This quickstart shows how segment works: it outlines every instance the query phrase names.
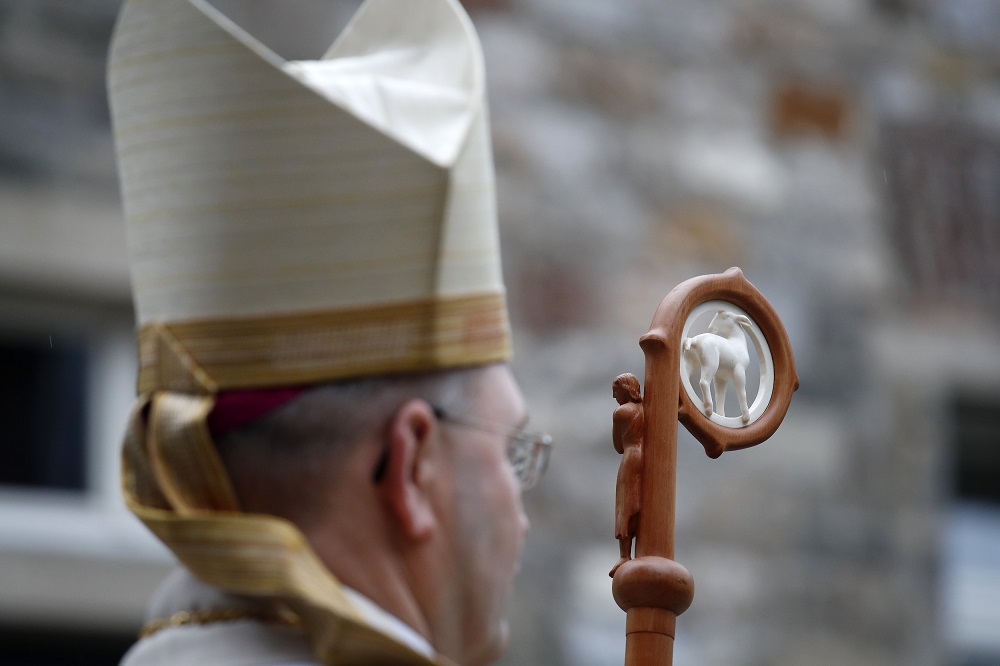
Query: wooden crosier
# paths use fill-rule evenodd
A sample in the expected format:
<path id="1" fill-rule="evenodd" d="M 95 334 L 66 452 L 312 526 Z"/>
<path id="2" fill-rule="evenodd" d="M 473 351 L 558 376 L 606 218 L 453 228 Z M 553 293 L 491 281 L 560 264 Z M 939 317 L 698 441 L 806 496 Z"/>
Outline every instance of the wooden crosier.
<path id="1" fill-rule="evenodd" d="M 625 666 L 671 665 L 676 617 L 690 606 L 694 592 L 693 578 L 683 566 L 673 561 L 674 549 L 677 419 L 702 443 L 708 456 L 715 459 L 726 451 L 751 447 L 768 439 L 782 422 L 798 382 L 791 349 L 784 328 L 772 307 L 737 267 L 723 273 L 694 278 L 681 283 L 665 297 L 654 314 L 651 327 L 639 342 L 645 356 L 644 394 L 637 403 L 629 399 L 616 380 L 615 396 L 621 406 L 616 410 L 615 447 L 625 448 L 620 441 L 620 423 L 642 423 L 642 436 L 629 444 L 641 448 L 641 489 L 637 520 L 625 518 L 627 528 L 620 538 L 635 539 L 635 557 L 628 560 L 626 542 L 622 541 L 622 558 L 612 571 L 614 599 L 627 614 Z M 770 373 L 774 383 L 760 399 L 734 424 L 722 414 L 705 415 L 705 404 L 695 404 L 689 392 L 682 387 L 682 358 L 685 329 L 696 308 L 717 301 L 743 311 L 764 339 L 753 344 L 769 358 L 758 358 L 763 375 Z M 716 412 L 723 412 L 724 396 L 716 396 Z"/>

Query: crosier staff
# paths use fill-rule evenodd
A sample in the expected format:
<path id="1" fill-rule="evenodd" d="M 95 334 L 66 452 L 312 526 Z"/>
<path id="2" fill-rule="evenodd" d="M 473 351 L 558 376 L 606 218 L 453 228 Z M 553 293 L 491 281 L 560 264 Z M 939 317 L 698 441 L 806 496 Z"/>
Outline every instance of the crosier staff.
<path id="1" fill-rule="evenodd" d="M 640 499 L 636 522 L 626 507 L 626 530 L 616 524 L 616 535 L 622 543 L 622 557 L 612 570 L 614 599 L 627 614 L 625 666 L 671 665 L 677 615 L 690 607 L 694 592 L 693 578 L 685 568 L 673 560 L 674 549 L 677 419 L 701 442 L 710 458 L 717 458 L 725 451 L 751 447 L 768 439 L 781 423 L 799 383 L 788 338 L 775 310 L 737 267 L 723 273 L 692 278 L 674 288 L 655 311 L 650 329 L 639 341 L 645 356 L 644 396 L 628 399 L 631 411 L 641 413 L 642 435 L 631 445 L 639 450 Z M 754 405 L 745 405 L 746 344 L 742 334 L 732 335 L 734 322 L 748 334 L 757 353 L 761 378 Z M 741 418 L 724 416 L 726 383 L 732 382 L 741 395 Z M 688 330 L 696 318 L 711 311 L 717 315 L 710 328 L 713 337 L 687 337 Z M 697 396 L 687 377 L 694 364 L 702 368 L 701 396 Z M 616 411 L 616 422 L 626 405 L 619 385 L 622 375 L 615 381 L 615 396 L 623 406 Z M 713 376 L 717 392 L 714 404 L 708 392 L 708 374 Z M 635 557 L 631 560 L 624 539 L 635 539 Z M 631 494 L 619 488 L 618 503 Z M 728 333 L 731 346 L 720 343 Z M 719 349 L 698 350 L 699 344 Z M 619 483 L 630 476 L 619 473 Z"/>

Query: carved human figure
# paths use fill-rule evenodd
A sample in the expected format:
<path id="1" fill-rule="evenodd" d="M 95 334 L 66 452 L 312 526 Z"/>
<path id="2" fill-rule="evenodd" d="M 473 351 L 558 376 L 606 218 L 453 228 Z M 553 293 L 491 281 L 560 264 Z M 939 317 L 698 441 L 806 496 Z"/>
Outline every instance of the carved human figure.
<path id="1" fill-rule="evenodd" d="M 640 385 L 637 377 L 629 372 L 617 377 L 613 383 L 613 396 L 619 404 L 613 415 L 613 444 L 617 452 L 622 455 L 617 479 L 615 535 L 620 545 L 620 558 L 610 572 L 612 578 L 620 566 L 631 559 L 632 541 L 636 533 L 641 501 L 641 482 L 643 459 L 642 451 L 644 427 L 644 418 Z"/>

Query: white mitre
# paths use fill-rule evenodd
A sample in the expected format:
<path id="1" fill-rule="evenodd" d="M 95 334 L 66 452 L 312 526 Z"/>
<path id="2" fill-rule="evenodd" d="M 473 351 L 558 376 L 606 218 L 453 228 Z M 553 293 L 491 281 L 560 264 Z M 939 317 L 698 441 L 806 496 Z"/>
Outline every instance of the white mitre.
<path id="1" fill-rule="evenodd" d="M 473 26 L 456 0 L 368 0 L 320 61 L 286 62 L 203 0 L 128 0 L 120 15 L 110 56 L 109 93 L 118 155 L 140 341 L 140 393 L 158 390 L 211 393 L 224 389 L 309 383 L 353 376 L 484 364 L 507 359 L 510 346 L 497 234 L 494 180 L 486 111 L 482 54 Z"/>

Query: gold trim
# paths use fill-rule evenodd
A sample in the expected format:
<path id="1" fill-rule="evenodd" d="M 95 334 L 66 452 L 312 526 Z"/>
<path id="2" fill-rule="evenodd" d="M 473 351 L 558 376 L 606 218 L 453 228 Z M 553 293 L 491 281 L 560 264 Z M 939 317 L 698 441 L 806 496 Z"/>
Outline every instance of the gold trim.
<path id="1" fill-rule="evenodd" d="M 357 376 L 439 369 L 491 363 L 510 359 L 510 343 L 505 301 L 503 294 L 481 295 L 324 312 L 169 323 L 151 323 L 139 330 L 139 394 L 160 390 L 205 394 L 227 389 L 316 383 Z"/>
<path id="2" fill-rule="evenodd" d="M 157 482 L 157 486 L 174 510 L 181 515 L 209 510 L 234 512 L 239 510 L 238 500 L 229 478 L 213 444 L 206 420 L 214 405 L 214 397 L 164 392 L 153 394 L 146 432 L 146 446 L 151 471 Z"/>
<path id="3" fill-rule="evenodd" d="M 298 628 L 302 626 L 299 618 L 290 612 L 286 611 L 273 611 L 238 609 L 218 609 L 205 611 L 179 611 L 166 618 L 155 619 L 145 624 L 140 630 L 138 635 L 140 640 L 145 639 L 165 629 L 192 625 L 202 625 L 223 622 L 229 622 L 243 620 L 252 620 L 260 623 L 285 626 Z"/>

